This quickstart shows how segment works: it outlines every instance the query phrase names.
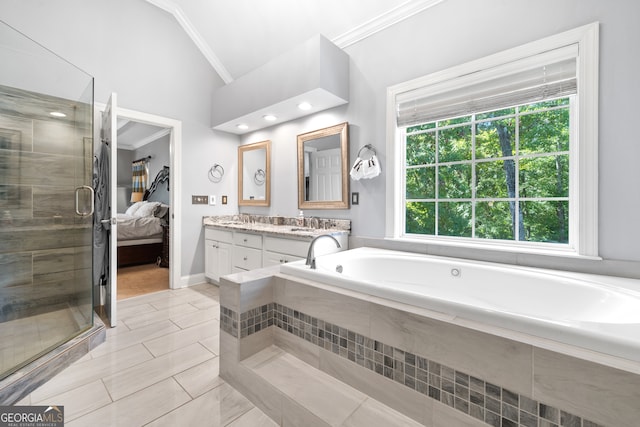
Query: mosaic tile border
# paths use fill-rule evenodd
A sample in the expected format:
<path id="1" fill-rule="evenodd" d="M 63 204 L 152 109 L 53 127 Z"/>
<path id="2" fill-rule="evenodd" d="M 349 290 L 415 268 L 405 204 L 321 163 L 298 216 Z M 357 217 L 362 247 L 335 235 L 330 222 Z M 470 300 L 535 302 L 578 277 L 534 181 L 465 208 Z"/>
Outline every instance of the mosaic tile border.
<path id="1" fill-rule="evenodd" d="M 220 308 L 220 328 L 225 332 L 231 335 L 236 338 L 238 338 L 238 316 L 235 311 L 221 305 Z"/>
<path id="2" fill-rule="evenodd" d="M 242 339 L 270 326 L 274 326 L 316 345 L 427 396 L 494 427 L 604 427 L 561 409 L 550 406 L 481 379 L 409 352 L 402 350 L 320 319 L 276 303 L 270 303 L 241 313 L 239 331 Z M 221 306 L 221 329 L 238 338 L 237 312 Z"/>

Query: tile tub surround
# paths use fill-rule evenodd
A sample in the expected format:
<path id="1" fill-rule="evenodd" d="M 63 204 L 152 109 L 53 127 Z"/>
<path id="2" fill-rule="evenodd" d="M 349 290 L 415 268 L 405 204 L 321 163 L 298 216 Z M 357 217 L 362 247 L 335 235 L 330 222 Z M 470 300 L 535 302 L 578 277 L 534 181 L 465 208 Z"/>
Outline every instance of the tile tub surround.
<path id="1" fill-rule="evenodd" d="M 225 342 L 237 343 L 237 361 L 231 356 L 221 361 L 225 364 L 233 364 L 274 343 L 313 366 L 326 372 L 424 424 L 438 426 L 443 418 L 463 417 L 468 425 L 537 426 L 611 426 L 634 425 L 640 414 L 640 376 L 508 339 L 476 331 L 431 318 L 412 306 L 403 311 L 401 304 L 386 304 L 383 300 L 280 275 L 262 283 L 270 288 L 274 298 L 272 302 L 260 301 L 253 305 L 242 291 L 243 284 L 225 280 L 221 289 L 229 288 L 220 301 L 237 325 L 235 333 L 242 338 L 229 337 Z M 414 403 L 417 395 L 435 402 L 433 412 L 422 418 Z M 399 386 L 394 396 L 383 390 Z"/>

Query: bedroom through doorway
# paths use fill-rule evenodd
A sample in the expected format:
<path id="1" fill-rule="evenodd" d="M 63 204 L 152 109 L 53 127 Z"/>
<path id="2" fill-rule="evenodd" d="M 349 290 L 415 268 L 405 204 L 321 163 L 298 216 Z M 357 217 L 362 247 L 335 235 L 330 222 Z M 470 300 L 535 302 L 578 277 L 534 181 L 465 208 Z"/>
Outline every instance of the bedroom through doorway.
<path id="1" fill-rule="evenodd" d="M 117 216 L 118 223 L 117 232 L 118 259 L 117 280 L 117 299 L 119 300 L 169 289 L 170 283 L 169 242 L 170 194 L 169 189 L 171 128 L 153 125 L 118 116 L 117 123 Z"/>

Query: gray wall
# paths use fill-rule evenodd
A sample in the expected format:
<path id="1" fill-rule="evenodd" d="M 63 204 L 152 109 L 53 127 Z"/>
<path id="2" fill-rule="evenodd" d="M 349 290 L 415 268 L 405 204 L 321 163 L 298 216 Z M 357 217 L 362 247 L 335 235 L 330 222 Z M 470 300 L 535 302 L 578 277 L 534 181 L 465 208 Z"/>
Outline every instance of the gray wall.
<path id="1" fill-rule="evenodd" d="M 96 101 L 105 103 L 111 91 L 118 92 L 122 107 L 178 119 L 183 121 L 182 204 L 182 275 L 204 272 L 203 240 L 200 219 L 205 215 L 237 212 L 237 144 L 272 139 L 272 206 L 268 208 L 242 208 L 244 212 L 286 215 L 297 215 L 295 136 L 300 133 L 345 121 L 350 123 L 351 161 L 362 144 L 371 143 L 377 149 L 384 174 L 376 179 L 351 183 L 351 190 L 360 192 L 360 205 L 341 211 L 309 211 L 304 214 L 351 219 L 356 238 L 382 238 L 384 234 L 385 198 L 385 117 L 386 87 L 395 84 L 585 24 L 597 21 L 601 22 L 599 216 L 600 255 L 609 260 L 632 260 L 624 267 L 640 271 L 640 228 L 634 224 L 640 208 L 640 194 L 635 184 L 640 182 L 640 169 L 636 165 L 640 150 L 635 131 L 631 132 L 640 86 L 635 83 L 635 74 L 640 65 L 637 43 L 640 33 L 635 17 L 640 16 L 640 4 L 633 0 L 602 1 L 598 0 L 449 0 L 347 48 L 350 59 L 350 103 L 345 106 L 238 138 L 233 135 L 213 132 L 209 129 L 210 95 L 222 82 L 172 17 L 141 0 L 134 1 L 60 0 L 55 2 L 27 2 L 16 0 L 4 0 L 0 17 L 96 77 Z M 229 195 L 229 205 L 213 207 L 189 204 L 191 194 Z M 215 163 L 221 164 L 226 172 L 222 182 L 214 185 L 207 178 L 207 171 Z"/>
<path id="2" fill-rule="evenodd" d="M 201 224 L 202 215 L 237 212 L 235 166 L 230 162 L 235 162 L 238 140 L 236 136 L 214 132 L 210 129 L 211 93 L 223 83 L 212 68 L 172 16 L 142 0 L 58 0 L 54 2 L 9 0 L 2 0 L 1 19 L 67 60 L 95 77 L 95 102 L 106 103 L 111 92 L 117 92 L 120 107 L 181 120 L 183 128 L 183 151 L 182 174 L 179 178 L 183 196 L 182 201 L 183 211 L 181 227 L 182 241 L 182 276 L 204 272 L 203 234 Z M 191 205 L 191 194 L 229 194 L 229 205 L 215 207 Z M 220 184 L 212 184 L 207 178 L 207 171 L 216 162 L 222 164 L 226 172 L 224 179 Z"/>
<path id="3" fill-rule="evenodd" d="M 117 160 L 117 185 L 120 187 L 125 186 L 123 187 L 132 187 L 132 171 L 131 162 L 135 159 L 133 151 L 124 149 L 118 149 L 117 152 L 118 159 Z"/>
<path id="4" fill-rule="evenodd" d="M 612 263 L 574 262 L 570 260 L 547 260 L 536 257 L 520 257 L 517 262 L 532 265 L 567 267 L 587 271 L 606 271 L 612 273 L 619 267 L 626 271 L 622 274 L 640 276 L 640 228 L 635 224 L 640 207 L 640 193 L 635 184 L 640 183 L 640 169 L 636 165 L 640 152 L 637 133 L 628 131 L 640 92 L 635 75 L 640 63 L 640 57 L 636 44 L 640 37 L 640 30 L 634 17 L 640 16 L 640 4 L 631 0 L 604 2 L 596 0 L 542 0 L 534 2 L 521 0 L 447 0 L 437 6 L 345 49 L 351 58 L 350 104 L 316 116 L 334 115 L 334 120 L 317 120 L 318 124 L 329 125 L 345 121 L 350 122 L 350 156 L 352 162 L 362 144 L 371 143 L 376 148 L 381 161 L 383 174 L 374 180 L 351 181 L 351 190 L 360 192 L 360 204 L 347 211 L 315 211 L 307 214 L 351 218 L 354 237 L 382 238 L 384 234 L 385 210 L 385 131 L 386 87 L 596 21 L 600 22 L 600 50 L 599 219 L 599 254 L 607 260 L 635 261 L 631 263 Z M 273 139 L 273 206 L 261 211 L 254 208 L 252 212 L 294 215 L 297 203 L 295 184 L 290 178 L 296 172 L 295 135 L 315 129 L 314 118 L 307 118 L 243 136 L 242 144 L 265 139 Z M 448 255 L 483 257 L 472 251 L 448 251 Z M 492 259 L 508 261 L 512 259 L 511 254 L 496 254 Z"/>

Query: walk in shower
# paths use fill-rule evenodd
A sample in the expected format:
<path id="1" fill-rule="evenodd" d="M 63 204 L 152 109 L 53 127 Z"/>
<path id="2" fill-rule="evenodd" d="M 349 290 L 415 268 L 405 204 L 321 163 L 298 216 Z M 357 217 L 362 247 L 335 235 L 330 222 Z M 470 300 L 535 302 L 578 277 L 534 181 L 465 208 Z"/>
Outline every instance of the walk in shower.
<path id="1" fill-rule="evenodd" d="M 93 326 L 92 288 L 92 261 L 93 193 L 92 189 L 93 159 L 93 78 L 81 70 L 0 21 L 0 151 L 0 381 Z"/>

